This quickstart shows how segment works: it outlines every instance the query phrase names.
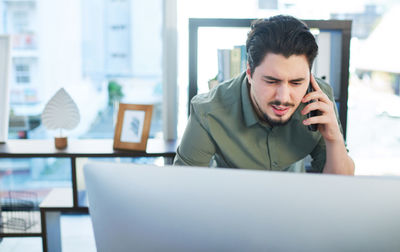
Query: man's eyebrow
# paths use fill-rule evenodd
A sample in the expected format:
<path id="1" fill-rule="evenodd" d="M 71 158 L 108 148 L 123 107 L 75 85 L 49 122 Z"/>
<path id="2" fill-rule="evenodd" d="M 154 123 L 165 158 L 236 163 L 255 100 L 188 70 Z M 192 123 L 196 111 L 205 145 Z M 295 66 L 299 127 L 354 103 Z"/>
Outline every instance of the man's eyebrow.
<path id="1" fill-rule="evenodd" d="M 282 80 L 271 76 L 263 76 L 264 79 L 269 80 L 276 81 L 280 81 Z M 305 78 L 300 77 L 302 78 L 298 78 L 290 80 L 288 81 L 292 82 L 300 82 L 305 80 Z"/>
<path id="2" fill-rule="evenodd" d="M 282 81 L 280 79 L 270 76 L 263 76 L 263 79 L 275 81 Z"/>
<path id="3" fill-rule="evenodd" d="M 289 81 L 291 82 L 300 82 L 306 79 L 304 78 L 296 78 L 298 79 L 293 79 Z"/>

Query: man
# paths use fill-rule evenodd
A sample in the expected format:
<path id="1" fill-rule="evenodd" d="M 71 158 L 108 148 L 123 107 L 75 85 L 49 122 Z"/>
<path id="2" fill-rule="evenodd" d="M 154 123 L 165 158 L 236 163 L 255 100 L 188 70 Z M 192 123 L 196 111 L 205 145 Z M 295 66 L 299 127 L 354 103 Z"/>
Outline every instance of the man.
<path id="1" fill-rule="evenodd" d="M 318 52 L 318 47 L 314 37 L 304 23 L 293 17 L 280 15 L 263 20 L 258 20 L 253 23 L 246 42 L 248 61 L 246 72 L 237 77 L 218 86 L 206 94 L 198 95 L 191 100 L 191 112 L 185 132 L 174 161 L 176 165 L 208 166 L 213 164 L 219 167 L 224 167 L 304 172 L 303 159 L 311 154 L 311 171 L 350 175 L 354 174 L 354 163 L 348 155 L 342 134 L 331 87 L 321 80 L 316 81 L 311 72 L 313 62 Z M 307 126 L 317 123 L 318 131 L 310 131 Z M 312 111 L 319 111 L 316 116 L 307 118 L 306 114 Z M 314 91 L 306 93 L 310 84 Z"/>

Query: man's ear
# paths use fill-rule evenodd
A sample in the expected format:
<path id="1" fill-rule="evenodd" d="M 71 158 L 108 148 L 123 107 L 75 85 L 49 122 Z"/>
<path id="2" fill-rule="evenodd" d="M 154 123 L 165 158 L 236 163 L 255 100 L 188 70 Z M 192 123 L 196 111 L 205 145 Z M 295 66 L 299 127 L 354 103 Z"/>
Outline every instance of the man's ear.
<path id="1" fill-rule="evenodd" d="M 251 70 L 249 65 L 247 62 L 246 74 L 249 84 L 251 84 L 251 80 L 250 82 L 251 78 Z"/>

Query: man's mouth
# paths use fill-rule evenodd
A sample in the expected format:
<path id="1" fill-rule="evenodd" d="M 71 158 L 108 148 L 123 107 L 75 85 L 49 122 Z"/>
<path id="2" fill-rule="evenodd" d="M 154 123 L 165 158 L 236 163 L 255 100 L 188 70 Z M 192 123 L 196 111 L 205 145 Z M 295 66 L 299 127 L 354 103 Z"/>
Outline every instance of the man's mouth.
<path id="1" fill-rule="evenodd" d="M 278 105 L 271 105 L 272 109 L 275 114 L 275 115 L 279 116 L 283 116 L 284 115 L 288 112 L 290 107 L 286 106 Z"/>

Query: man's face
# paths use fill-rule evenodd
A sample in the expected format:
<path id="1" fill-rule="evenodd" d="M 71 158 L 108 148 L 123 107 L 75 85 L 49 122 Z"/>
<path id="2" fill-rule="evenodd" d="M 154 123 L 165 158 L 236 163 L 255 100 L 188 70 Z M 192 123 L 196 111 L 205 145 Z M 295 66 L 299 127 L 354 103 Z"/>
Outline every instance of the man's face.
<path id="1" fill-rule="evenodd" d="M 305 94 L 310 81 L 310 74 L 308 61 L 305 55 L 293 55 L 287 58 L 279 54 L 267 53 L 260 65 L 256 67 L 252 77 L 250 75 L 250 70 L 248 66 L 247 71 L 247 75 L 250 85 L 250 94 L 253 105 L 258 115 L 265 120 L 272 126 L 283 125 L 288 122 L 299 105 Z"/>

